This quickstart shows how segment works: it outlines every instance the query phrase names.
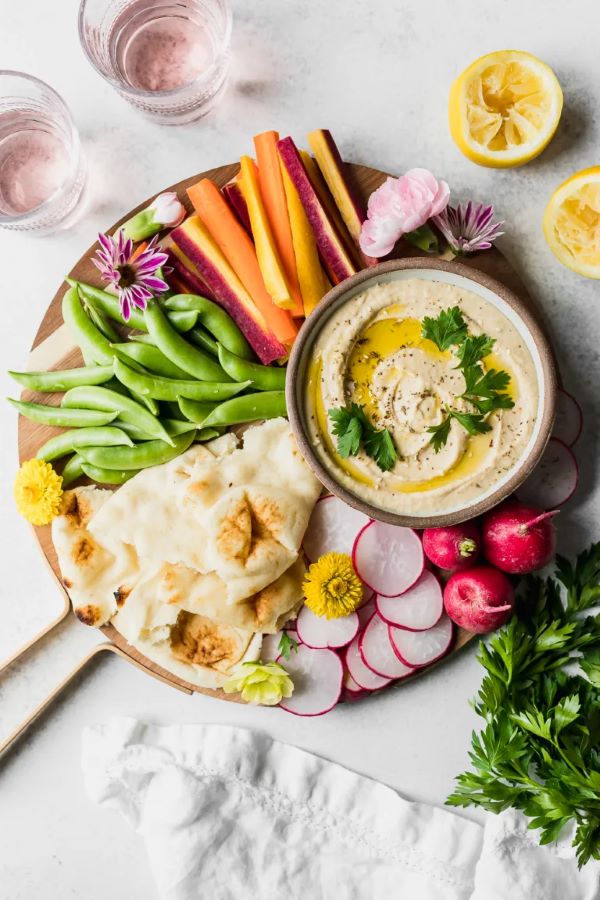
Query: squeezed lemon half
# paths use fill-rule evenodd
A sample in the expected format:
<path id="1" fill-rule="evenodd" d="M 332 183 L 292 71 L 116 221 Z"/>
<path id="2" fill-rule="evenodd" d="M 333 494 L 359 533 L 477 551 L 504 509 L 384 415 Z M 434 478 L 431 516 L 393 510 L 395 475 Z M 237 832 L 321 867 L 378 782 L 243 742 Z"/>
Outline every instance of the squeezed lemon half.
<path id="1" fill-rule="evenodd" d="M 579 274 L 592 278 L 600 279 L 600 165 L 577 172 L 559 186 L 552 195 L 545 211 L 543 222 L 543 228 L 546 239 L 551 249 L 559 261 Z"/>
<path id="2" fill-rule="evenodd" d="M 524 164 L 542 152 L 555 133 L 562 112 L 563 97 L 560 85 L 552 70 L 540 60 L 526 52 L 509 50 L 490 53 L 476 60 L 456 79 L 451 88 L 449 102 L 449 122 L 451 135 L 459 148 L 469 159 L 478 164 L 491 167 L 510 167 Z"/>

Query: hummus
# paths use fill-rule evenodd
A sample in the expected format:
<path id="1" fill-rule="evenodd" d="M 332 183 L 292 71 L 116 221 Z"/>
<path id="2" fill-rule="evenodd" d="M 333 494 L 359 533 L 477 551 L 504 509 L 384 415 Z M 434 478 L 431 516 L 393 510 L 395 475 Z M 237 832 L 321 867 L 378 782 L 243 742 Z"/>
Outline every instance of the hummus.
<path id="1" fill-rule="evenodd" d="M 312 444 L 323 465 L 340 485 L 378 508 L 400 514 L 422 516 L 452 512 L 480 499 L 506 480 L 523 455 L 533 435 L 539 403 L 538 381 L 532 357 L 518 328 L 497 308 L 475 293 L 450 284 L 416 278 L 373 285 L 348 301 L 332 314 L 315 340 L 307 385 L 307 417 Z M 481 361 L 484 369 L 506 370 L 511 379 L 506 391 L 514 402 L 514 408 L 495 411 L 486 419 L 492 430 L 472 436 L 453 418 L 446 444 L 436 454 L 427 428 L 441 423 L 449 406 L 460 412 L 475 412 L 469 401 L 459 398 L 466 388 L 453 350 L 442 351 L 431 341 L 420 336 L 424 316 L 437 317 L 442 310 L 458 305 L 472 335 L 486 334 L 496 340 L 492 353 Z M 376 428 L 390 430 L 399 456 L 392 470 L 383 472 L 363 450 L 345 460 L 338 455 L 328 410 L 360 403 Z"/>

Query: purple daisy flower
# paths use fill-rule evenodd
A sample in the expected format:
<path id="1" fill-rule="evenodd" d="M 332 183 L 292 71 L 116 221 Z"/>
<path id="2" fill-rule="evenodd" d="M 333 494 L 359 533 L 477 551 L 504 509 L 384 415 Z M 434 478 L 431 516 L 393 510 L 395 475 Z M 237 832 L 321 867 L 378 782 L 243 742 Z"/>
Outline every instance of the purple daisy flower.
<path id="1" fill-rule="evenodd" d="M 471 200 L 464 206 L 460 204 L 456 207 L 447 206 L 442 212 L 431 219 L 446 239 L 450 248 L 455 255 L 462 255 L 490 248 L 495 240 L 504 233 L 501 229 L 505 222 L 493 222 L 494 209 L 493 205 L 475 204 Z"/>
<path id="2" fill-rule="evenodd" d="M 157 237 L 153 238 L 142 252 L 133 259 L 133 241 L 124 237 L 123 233 L 120 229 L 117 235 L 112 237 L 101 233 L 98 236 L 100 247 L 96 252 L 97 259 L 91 259 L 100 272 L 102 280 L 116 291 L 119 297 L 123 319 L 128 322 L 133 305 L 144 311 L 148 300 L 156 294 L 168 290 L 168 284 L 156 273 L 167 261 L 169 256 L 156 247 Z"/>

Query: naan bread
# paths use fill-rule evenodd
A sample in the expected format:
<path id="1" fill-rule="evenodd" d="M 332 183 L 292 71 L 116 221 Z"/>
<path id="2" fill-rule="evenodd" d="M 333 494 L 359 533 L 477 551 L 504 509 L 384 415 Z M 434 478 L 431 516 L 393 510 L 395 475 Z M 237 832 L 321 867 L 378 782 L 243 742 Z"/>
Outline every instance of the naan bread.
<path id="1" fill-rule="evenodd" d="M 63 583 L 69 594 L 76 615 L 85 624 L 99 627 L 108 621 L 132 590 L 140 577 L 139 561 L 133 547 L 123 544 L 116 546 L 113 552 L 109 551 L 90 534 L 88 526 L 91 519 L 112 498 L 112 492 L 90 486 L 66 491 L 63 497 L 61 513 L 52 522 L 52 538 L 60 566 Z"/>

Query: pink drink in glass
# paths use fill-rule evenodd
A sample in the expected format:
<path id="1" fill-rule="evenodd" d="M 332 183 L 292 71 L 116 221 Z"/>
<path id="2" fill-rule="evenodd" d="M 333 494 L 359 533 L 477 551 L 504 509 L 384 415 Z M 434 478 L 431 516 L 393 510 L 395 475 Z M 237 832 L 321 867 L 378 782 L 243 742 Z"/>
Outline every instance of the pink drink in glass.
<path id="1" fill-rule="evenodd" d="M 77 135 L 67 109 L 61 99 L 49 86 L 35 78 L 18 72 L 0 71 L 0 226 L 16 230 L 29 230 L 39 232 L 49 232 L 71 220 L 81 197 L 85 178 L 84 168 Z"/>
<path id="2" fill-rule="evenodd" d="M 130 102 L 142 109 L 147 115 L 164 124 L 179 124 L 193 121 L 206 113 L 214 104 L 225 84 L 231 23 L 230 0 L 96 0 L 83 0 L 80 10 L 80 36 L 84 50 L 95 68 Z"/>

